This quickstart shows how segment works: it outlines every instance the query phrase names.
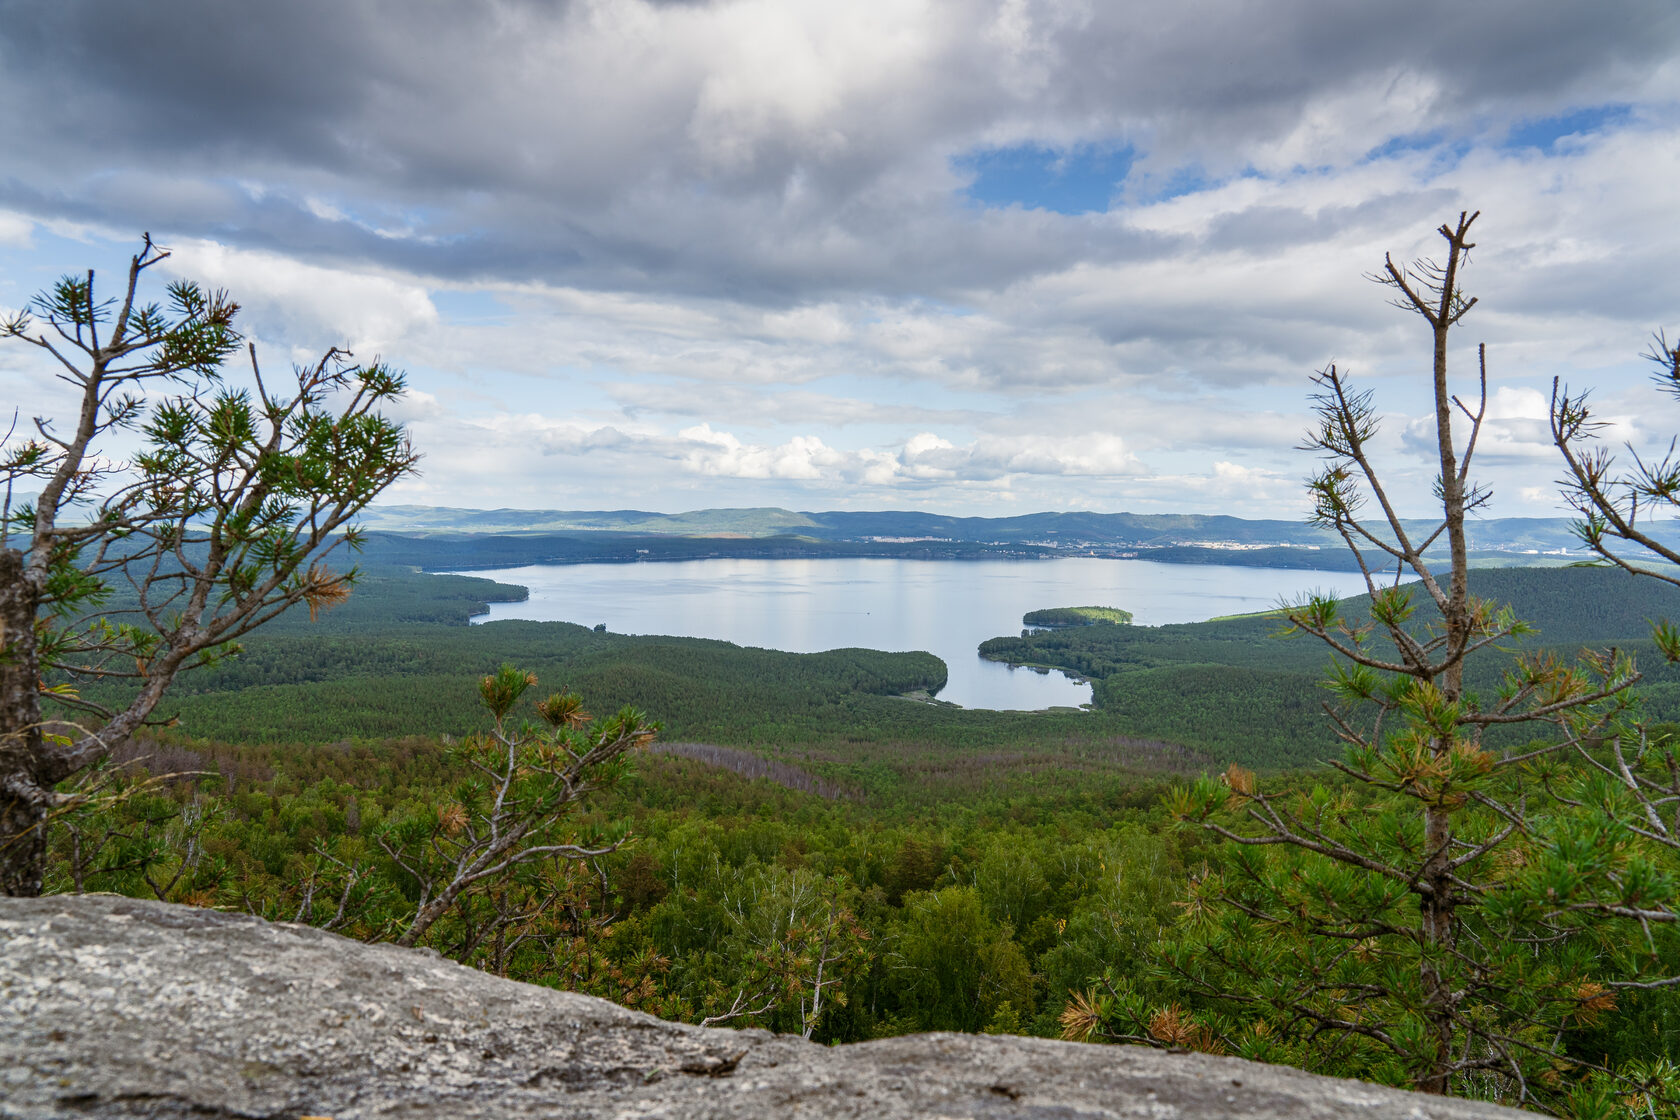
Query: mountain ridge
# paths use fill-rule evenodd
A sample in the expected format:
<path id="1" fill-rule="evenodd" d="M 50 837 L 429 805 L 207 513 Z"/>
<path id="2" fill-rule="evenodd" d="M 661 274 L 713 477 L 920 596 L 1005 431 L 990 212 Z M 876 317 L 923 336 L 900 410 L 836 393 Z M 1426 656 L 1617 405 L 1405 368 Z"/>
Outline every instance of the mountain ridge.
<path id="1" fill-rule="evenodd" d="M 793 511 L 775 507 L 711 508 L 671 514 L 634 510 L 537 510 L 391 505 L 369 509 L 362 517 L 364 528 L 403 533 L 611 533 L 627 535 L 723 538 L 802 537 L 820 541 L 891 542 L 930 541 L 1075 549 L 1091 546 L 1157 548 L 1189 545 L 1206 547 L 1342 549 L 1343 543 L 1335 533 L 1301 522 L 1278 519 L 1248 519 L 1226 514 L 1154 514 L 1045 511 L 1004 517 L 957 516 L 905 510 L 859 511 Z M 1508 517 L 1479 519 L 1466 526 L 1474 551 L 1587 556 L 1569 518 Z M 1434 524 L 1417 518 L 1404 521 L 1407 532 L 1429 533 Z"/>

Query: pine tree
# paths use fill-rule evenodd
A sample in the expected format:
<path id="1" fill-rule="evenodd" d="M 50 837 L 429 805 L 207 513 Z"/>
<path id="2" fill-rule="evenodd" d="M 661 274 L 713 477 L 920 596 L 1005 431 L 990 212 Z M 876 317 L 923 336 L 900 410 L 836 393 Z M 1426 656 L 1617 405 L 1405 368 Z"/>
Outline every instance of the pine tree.
<path id="1" fill-rule="evenodd" d="M 234 325 L 239 305 L 187 281 L 171 283 L 164 304 L 141 302 L 143 275 L 170 255 L 146 236 L 116 299 L 99 299 L 93 272 L 64 278 L 0 325 L 0 339 L 22 340 L 48 355 L 80 397 L 77 415 L 64 425 L 36 417 L 33 435 L 10 431 L 0 445 L 4 508 L 0 513 L 0 894 L 28 896 L 41 892 L 49 821 L 72 797 L 54 787 L 99 761 L 150 720 L 175 676 L 232 651 L 235 639 L 300 603 L 313 614 L 347 596 L 355 572 L 332 573 L 320 561 L 337 543 L 357 543 L 350 519 L 417 463 L 404 431 L 377 411 L 404 392 L 404 377 L 382 364 L 352 365 L 349 353 L 331 348 L 317 363 L 297 369 L 284 395 L 271 388 Z M 243 347 L 251 361 L 251 388 L 234 387 L 224 366 Z M 43 721 L 42 692 L 75 717 L 49 726 Z M 87 685 L 128 687 L 117 704 L 91 699 Z M 130 432 L 138 432 L 142 447 L 129 459 L 121 449 Z"/>
<path id="2" fill-rule="evenodd" d="M 1175 814 L 1227 842 L 1216 861 L 1191 884 L 1175 934 L 1160 949 L 1159 993 L 1112 975 L 1070 1006 L 1063 1020 L 1069 1034 L 1195 1047 L 1416 1088 L 1591 1115 L 1609 1111 L 1630 1088 L 1571 1047 L 1579 1033 L 1615 1011 L 1619 990 L 1660 982 L 1680 967 L 1672 935 L 1677 903 L 1672 854 L 1641 835 L 1637 799 L 1590 762 L 1628 733 L 1637 669 L 1625 653 L 1587 650 L 1575 661 L 1509 648 L 1530 631 L 1510 609 L 1473 596 L 1464 519 L 1489 501 L 1470 471 L 1486 414 L 1486 351 L 1480 347 L 1474 408 L 1449 386 L 1449 333 L 1477 303 L 1461 289 L 1475 213 L 1440 227 L 1446 257 L 1402 266 L 1387 258 L 1376 279 L 1430 326 L 1439 517 L 1424 534 L 1409 528 L 1372 455 L 1380 423 L 1371 398 L 1333 364 L 1316 375 L 1316 424 L 1305 443 L 1325 464 L 1309 483 L 1315 523 L 1336 532 L 1359 559 L 1369 595 L 1359 611 L 1325 597 L 1310 597 L 1287 611 L 1291 632 L 1325 643 L 1335 654 L 1327 712 L 1346 750 L 1323 781 L 1266 783 L 1238 767 L 1177 792 Z M 1477 659 L 1504 658 L 1503 684 L 1480 692 L 1466 684 L 1466 665 Z"/>

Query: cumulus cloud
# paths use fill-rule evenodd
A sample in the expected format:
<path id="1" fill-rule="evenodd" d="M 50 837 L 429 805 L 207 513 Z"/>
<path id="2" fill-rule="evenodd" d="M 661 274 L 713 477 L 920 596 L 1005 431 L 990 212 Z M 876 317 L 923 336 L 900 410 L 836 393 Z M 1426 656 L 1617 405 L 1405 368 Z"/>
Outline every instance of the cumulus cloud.
<path id="1" fill-rule="evenodd" d="M 729 432 L 714 432 L 706 423 L 678 432 L 678 438 L 692 446 L 682 456 L 682 468 L 697 474 L 757 479 L 819 479 L 850 466 L 849 457 L 827 446 L 816 436 L 797 436 L 778 446 L 748 446 Z"/>
<path id="2" fill-rule="evenodd" d="M 333 344 L 366 353 L 369 358 L 392 342 L 416 335 L 437 322 L 438 314 L 425 288 L 408 281 L 369 272 L 355 272 L 304 263 L 278 253 L 234 248 L 217 242 L 191 240 L 169 246 L 172 256 L 164 263 L 169 272 L 235 293 L 250 319 L 255 319 L 305 352 L 317 354 Z"/>
<path id="3" fill-rule="evenodd" d="M 1482 462 L 1509 463 L 1525 461 L 1531 465 L 1548 465 L 1555 460 L 1549 424 L 1549 399 L 1536 388 L 1500 386 L 1490 392 L 1474 452 Z M 1432 414 L 1413 418 L 1404 426 L 1404 442 L 1420 460 L 1438 455 L 1436 417 Z M 1463 454 L 1470 430 L 1469 418 L 1459 414 L 1453 418 L 1458 454 Z M 1474 399 L 1465 401 L 1467 408 L 1476 408 Z"/>
<path id="4" fill-rule="evenodd" d="M 907 441 L 898 457 L 899 471 L 907 477 L 923 479 L 955 478 L 989 481 L 1016 475 L 1030 475 L 1095 478 L 1112 478 L 1138 473 L 1138 462 L 1118 436 L 1098 434 L 1074 439 L 1032 435 L 986 436 L 963 448 L 930 433 L 920 433 Z"/>
<path id="5" fill-rule="evenodd" d="M 1428 340 L 1360 277 L 1383 259 L 1435 253 L 1434 225 L 1462 207 L 1484 209 L 1470 282 L 1483 301 L 1460 337 L 1488 342 L 1494 393 L 1483 452 L 1489 468 L 1532 476 L 1548 445 L 1536 403 L 1554 376 L 1624 394 L 1642 337 L 1679 306 L 1680 12 L 1669 0 L 1500 0 L 1379 7 L 1328 0 L 1218 1 L 1173 9 L 1036 0 L 829 4 L 796 0 L 507 0 L 488 9 L 375 0 L 302 0 L 237 14 L 213 0 L 13 0 L 0 33 L 0 96 L 29 127 L 10 138 L 0 192 L 0 254 L 9 264 L 149 228 L 178 249 L 172 269 L 234 290 L 252 328 L 300 358 L 340 343 L 415 367 L 418 394 L 403 414 L 432 439 L 433 479 L 501 478 L 525 469 L 593 504 L 690 484 L 763 499 L 1032 501 L 1061 506 L 1069 478 L 1096 504 L 1123 505 L 1180 485 L 1186 501 L 1290 504 L 1308 372 L 1331 360 L 1355 369 L 1393 418 L 1382 445 L 1416 471 L 1428 468 L 1420 371 Z M 1062 183 L 1086 174 L 1089 205 L 1059 208 L 1029 182 L 1035 172 Z M 1608 411 L 1633 439 L 1661 436 L 1660 416 L 1620 403 Z M 457 309 L 483 295 L 498 309 L 478 319 Z M 489 481 L 474 500 L 505 504 Z"/>

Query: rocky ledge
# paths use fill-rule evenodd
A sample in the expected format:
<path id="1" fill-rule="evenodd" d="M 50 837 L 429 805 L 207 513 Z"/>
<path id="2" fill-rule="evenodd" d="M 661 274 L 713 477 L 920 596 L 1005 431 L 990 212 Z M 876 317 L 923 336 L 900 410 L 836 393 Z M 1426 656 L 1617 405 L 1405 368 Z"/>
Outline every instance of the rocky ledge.
<path id="1" fill-rule="evenodd" d="M 1476 1103 L 1439 1099 L 1227 1058 L 1006 1037 L 932 1034 L 830 1048 L 767 1032 L 704 1029 L 662 1021 L 598 999 L 507 981 L 453 964 L 428 951 L 364 944 L 315 930 L 216 912 L 110 896 L 57 896 L 30 900 L 0 899 L 0 1117 L 64 1117 L 437 1117 L 909 1118 L 1240 1118 L 1441 1120 L 1526 1115 Z"/>

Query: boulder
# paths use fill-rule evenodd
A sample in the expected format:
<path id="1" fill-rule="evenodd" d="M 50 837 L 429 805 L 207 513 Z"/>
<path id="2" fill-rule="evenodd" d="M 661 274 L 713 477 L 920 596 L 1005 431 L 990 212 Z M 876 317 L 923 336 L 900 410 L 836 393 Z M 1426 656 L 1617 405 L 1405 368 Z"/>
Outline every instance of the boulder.
<path id="1" fill-rule="evenodd" d="M 1043 1120 L 1258 1118 L 1298 1120 L 1453 1120 L 1526 1115 L 1494 1106 L 1431 1097 L 1229 1058 L 1013 1037 L 929 1034 L 831 1048 L 758 1030 L 706 1029 L 663 1021 L 595 998 L 509 981 L 451 963 L 432 952 L 356 942 L 322 931 L 220 912 L 105 895 L 0 899 L 0 1117 L 75 1117 L 504 1118 L 526 1117 L 839 1118 L 1039 1118 Z"/>

